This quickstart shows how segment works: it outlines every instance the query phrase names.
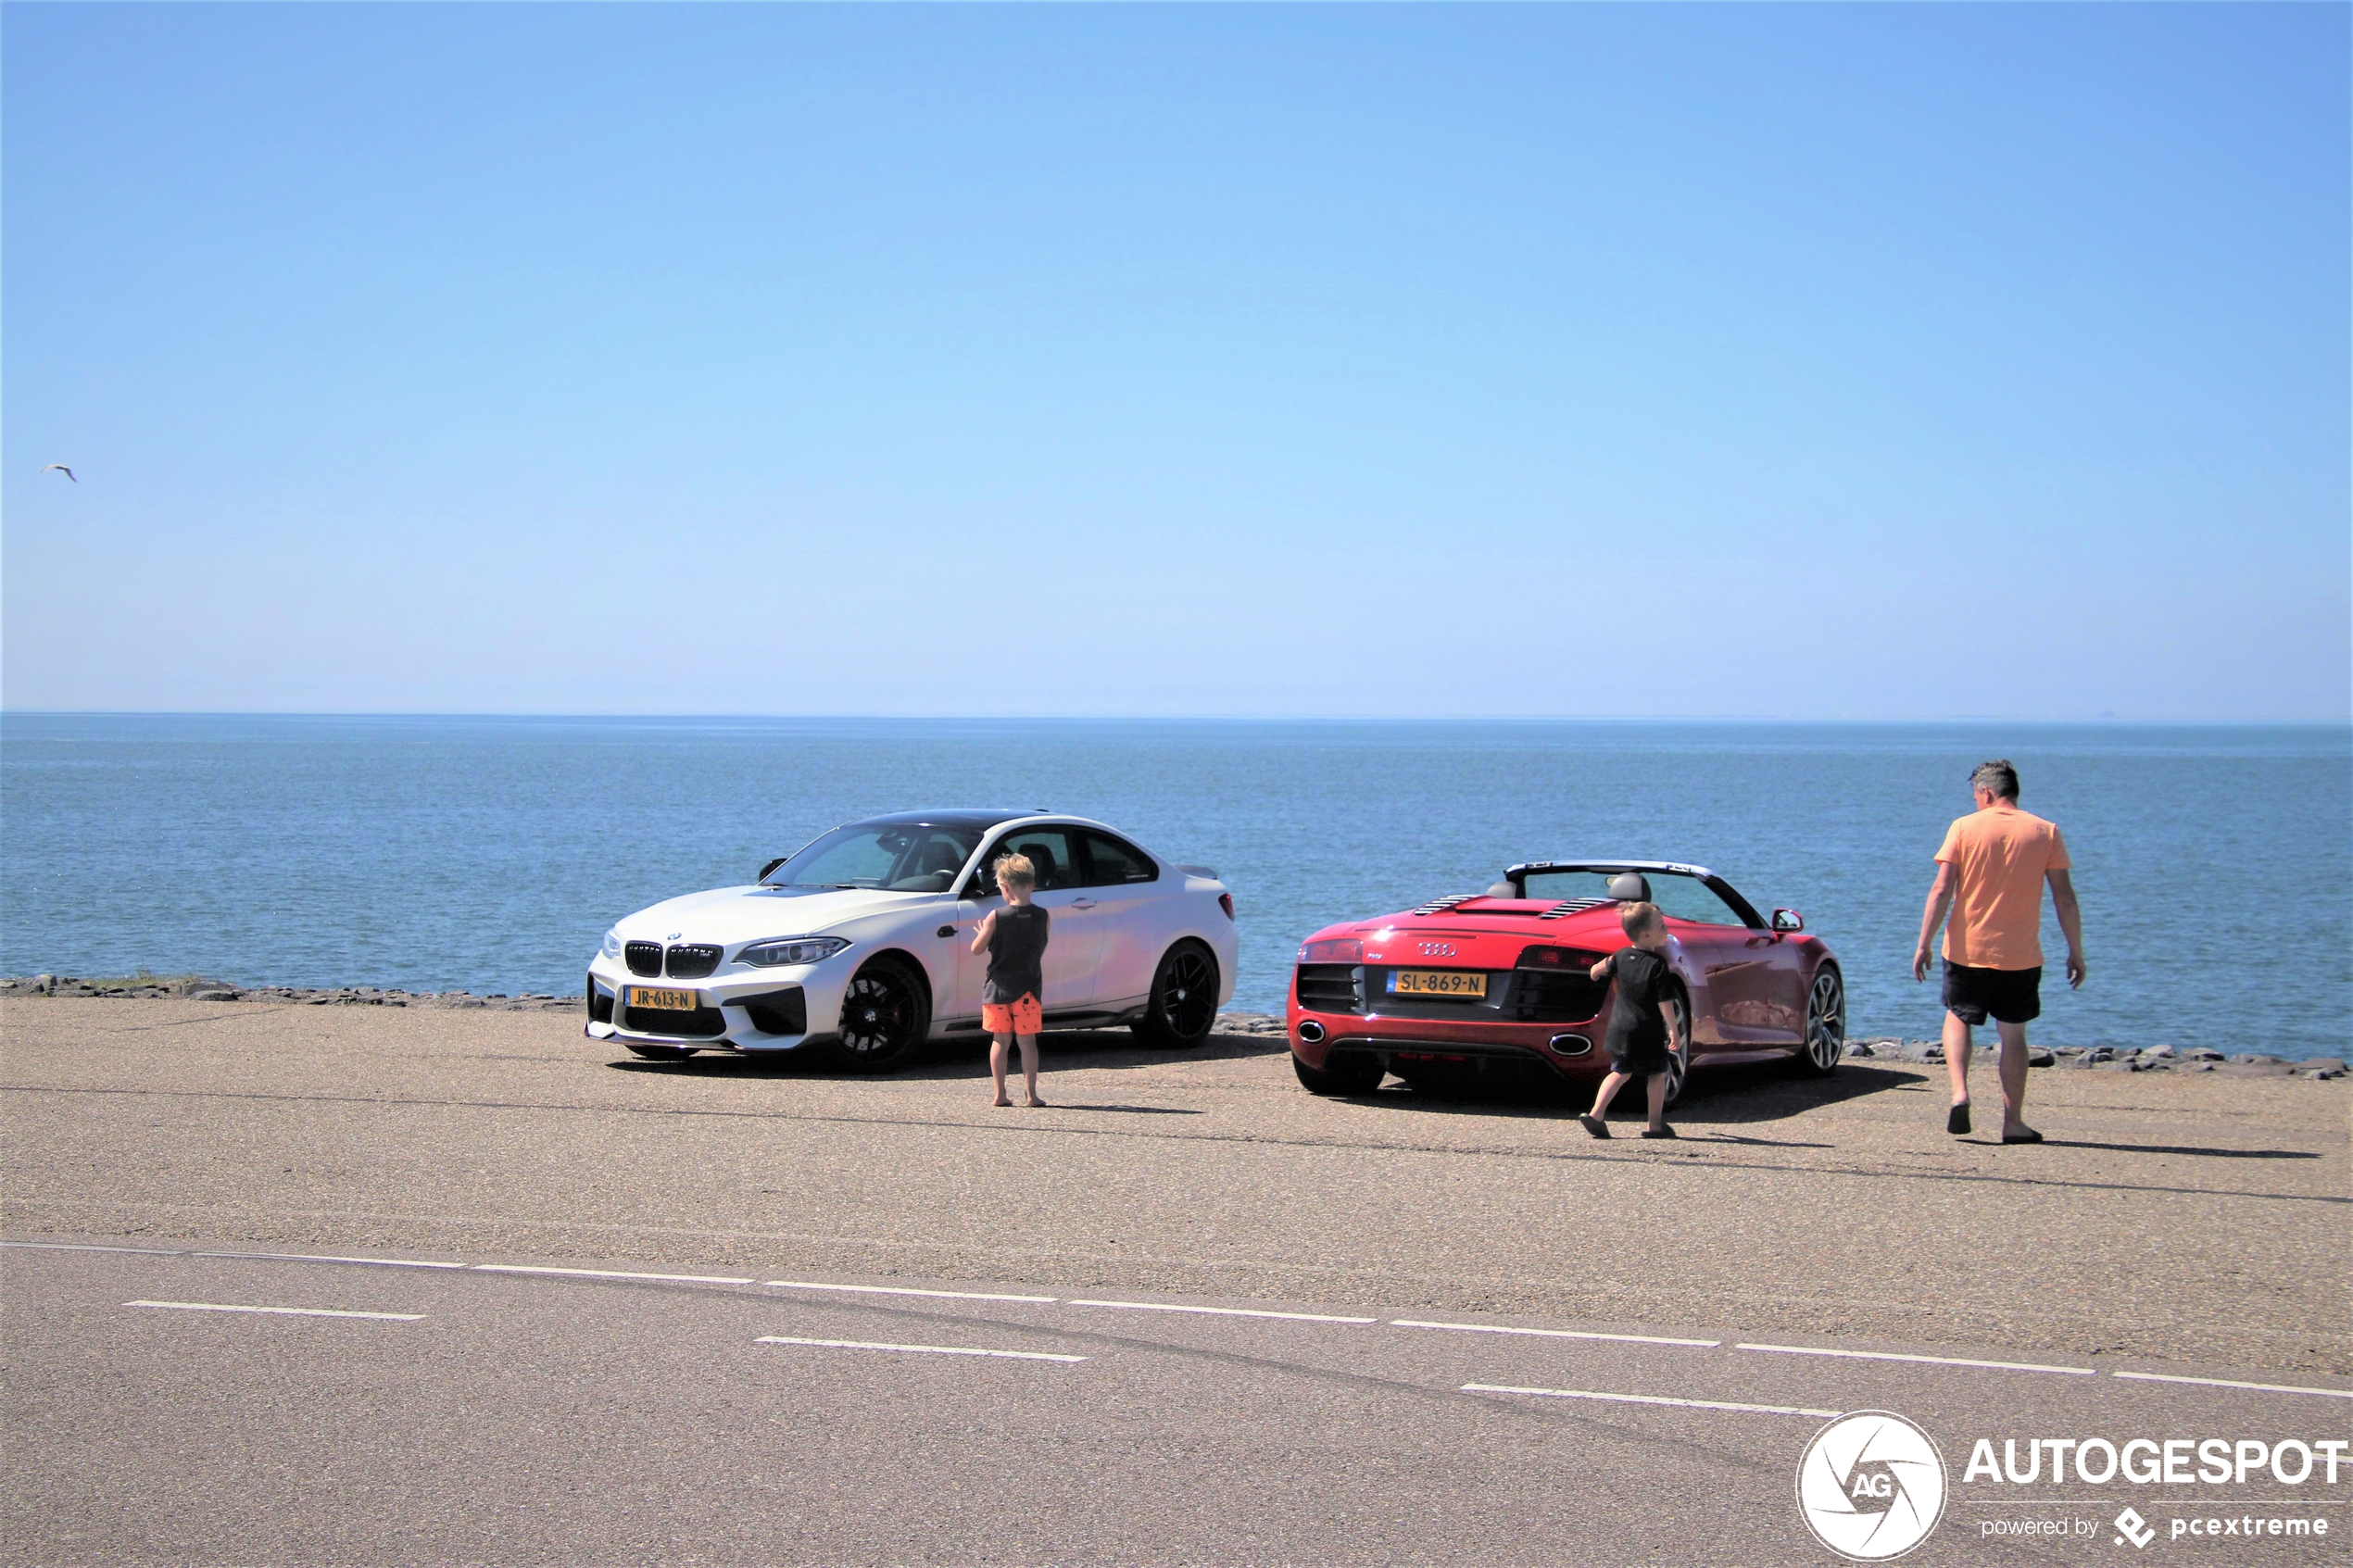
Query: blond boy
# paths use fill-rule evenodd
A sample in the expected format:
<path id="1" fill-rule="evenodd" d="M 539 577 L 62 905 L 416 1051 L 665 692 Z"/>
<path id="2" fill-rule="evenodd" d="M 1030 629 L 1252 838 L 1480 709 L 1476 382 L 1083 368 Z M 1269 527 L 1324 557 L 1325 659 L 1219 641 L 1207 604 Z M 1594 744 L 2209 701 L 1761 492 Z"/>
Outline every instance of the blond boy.
<path id="1" fill-rule="evenodd" d="M 993 871 L 1006 904 L 980 921 L 971 950 L 990 956 L 983 996 L 983 1025 L 992 1035 L 990 1057 L 996 1107 L 1010 1106 L 1006 1084 L 1009 1047 L 1017 1039 L 1029 1107 L 1041 1108 L 1046 1103 L 1038 1097 L 1037 1036 L 1041 1025 L 1042 959 L 1050 935 L 1049 912 L 1032 902 L 1037 879 L 1034 865 L 1025 855 L 1010 854 L 994 862 Z"/>

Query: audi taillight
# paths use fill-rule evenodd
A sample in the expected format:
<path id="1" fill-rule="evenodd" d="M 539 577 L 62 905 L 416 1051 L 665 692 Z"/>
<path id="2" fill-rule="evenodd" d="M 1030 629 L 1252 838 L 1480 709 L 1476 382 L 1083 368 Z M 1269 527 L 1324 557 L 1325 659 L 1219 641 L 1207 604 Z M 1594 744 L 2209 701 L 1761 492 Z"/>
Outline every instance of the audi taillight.
<path id="1" fill-rule="evenodd" d="M 1356 939 L 1328 939 L 1308 942 L 1300 949 L 1297 961 L 1301 963 L 1359 963 L 1363 961 L 1364 952 L 1363 943 Z"/>

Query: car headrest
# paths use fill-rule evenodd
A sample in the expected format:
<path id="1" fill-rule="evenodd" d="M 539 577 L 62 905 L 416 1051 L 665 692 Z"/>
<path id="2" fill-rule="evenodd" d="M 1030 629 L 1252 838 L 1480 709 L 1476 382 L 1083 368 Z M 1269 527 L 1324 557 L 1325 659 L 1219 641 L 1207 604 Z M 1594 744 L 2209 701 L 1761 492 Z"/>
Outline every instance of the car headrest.
<path id="1" fill-rule="evenodd" d="M 1486 891 L 1486 897 L 1492 898 L 1508 899 L 1516 899 L 1522 896 L 1508 880 L 1492 884 Z"/>
<path id="2" fill-rule="evenodd" d="M 1621 902 L 1647 902 L 1651 900 L 1651 890 L 1646 878 L 1640 873 L 1626 872 L 1614 875 L 1608 884 L 1609 897 Z"/>

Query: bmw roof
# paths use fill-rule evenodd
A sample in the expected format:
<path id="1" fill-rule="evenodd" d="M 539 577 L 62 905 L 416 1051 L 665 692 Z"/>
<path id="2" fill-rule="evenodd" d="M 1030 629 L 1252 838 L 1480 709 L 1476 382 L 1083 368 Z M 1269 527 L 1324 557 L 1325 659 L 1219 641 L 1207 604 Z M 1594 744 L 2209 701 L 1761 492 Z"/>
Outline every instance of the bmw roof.
<path id="1" fill-rule="evenodd" d="M 974 808 L 943 808 L 899 812 L 861 819 L 851 825 L 893 824 L 987 829 L 1009 821 L 1052 814 L 1046 809 Z"/>

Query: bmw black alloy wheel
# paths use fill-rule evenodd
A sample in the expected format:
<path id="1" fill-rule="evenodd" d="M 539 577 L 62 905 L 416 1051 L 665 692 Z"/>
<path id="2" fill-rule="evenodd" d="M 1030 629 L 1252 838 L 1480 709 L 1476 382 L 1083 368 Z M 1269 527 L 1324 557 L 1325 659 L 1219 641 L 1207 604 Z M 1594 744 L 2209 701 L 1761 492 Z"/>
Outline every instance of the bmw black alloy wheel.
<path id="1" fill-rule="evenodd" d="M 877 961 L 860 971 L 845 992 L 837 1050 L 844 1063 L 857 1068 L 878 1069 L 892 1064 L 910 1052 L 921 1040 L 928 1025 L 928 1010 L 917 983 L 900 967 L 887 961 Z"/>
<path id="2" fill-rule="evenodd" d="M 1164 958 L 1154 979 L 1146 1016 L 1139 1022 L 1139 1032 L 1166 1046 L 1189 1047 L 1206 1038 L 1214 1026 L 1218 1000 L 1219 980 L 1215 960 L 1206 949 L 1189 940 L 1172 948 Z"/>
<path id="3" fill-rule="evenodd" d="M 1825 965 L 1818 973 L 1808 996 L 1803 1059 L 1808 1071 L 1825 1075 L 1836 1069 L 1844 1050 L 1844 1001 L 1842 977 L 1834 968 Z"/>

